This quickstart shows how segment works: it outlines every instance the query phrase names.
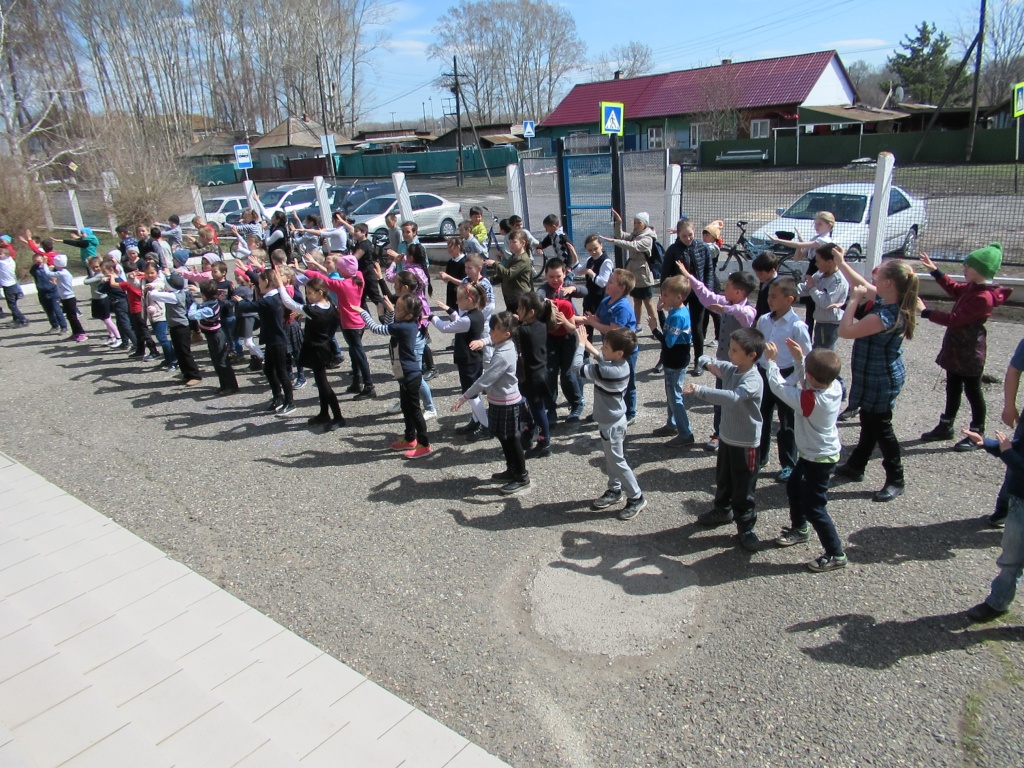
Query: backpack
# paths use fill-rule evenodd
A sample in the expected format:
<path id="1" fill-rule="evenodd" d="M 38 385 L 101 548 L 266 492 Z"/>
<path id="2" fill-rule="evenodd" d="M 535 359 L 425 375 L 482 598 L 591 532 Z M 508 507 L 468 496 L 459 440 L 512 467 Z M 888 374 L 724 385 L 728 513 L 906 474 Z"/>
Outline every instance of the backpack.
<path id="1" fill-rule="evenodd" d="M 661 280 L 665 252 L 663 247 L 656 237 L 652 237 L 651 253 L 647 255 L 647 260 L 655 279 Z"/>

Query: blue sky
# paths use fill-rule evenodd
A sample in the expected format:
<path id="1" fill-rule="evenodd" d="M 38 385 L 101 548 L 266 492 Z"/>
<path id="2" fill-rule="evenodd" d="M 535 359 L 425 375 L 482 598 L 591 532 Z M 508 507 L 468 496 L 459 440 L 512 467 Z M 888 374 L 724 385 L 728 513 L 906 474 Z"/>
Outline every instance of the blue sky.
<path id="1" fill-rule="evenodd" d="M 746 60 L 828 49 L 838 50 L 845 64 L 860 59 L 881 64 L 918 23 L 926 19 L 951 35 L 966 18 L 976 19 L 977 5 L 949 0 L 796 0 L 786 3 L 749 0 L 724 0 L 718 3 L 692 3 L 684 6 L 676 0 L 647 0 L 631 18 L 623 10 L 631 5 L 621 0 L 561 0 L 575 18 L 579 34 L 595 57 L 615 44 L 638 40 L 654 48 L 656 73 L 716 63 L 723 58 Z M 388 4 L 393 11 L 388 49 L 375 56 L 375 69 L 365 72 L 364 82 L 371 111 L 369 120 L 422 126 L 424 111 L 440 120 L 442 101 L 448 95 L 433 88 L 431 81 L 447 68 L 425 56 L 437 18 L 453 3 L 422 0 L 397 0 Z M 623 31 L 630 23 L 636 32 L 615 37 L 608 30 Z M 581 73 L 572 82 L 585 79 Z"/>

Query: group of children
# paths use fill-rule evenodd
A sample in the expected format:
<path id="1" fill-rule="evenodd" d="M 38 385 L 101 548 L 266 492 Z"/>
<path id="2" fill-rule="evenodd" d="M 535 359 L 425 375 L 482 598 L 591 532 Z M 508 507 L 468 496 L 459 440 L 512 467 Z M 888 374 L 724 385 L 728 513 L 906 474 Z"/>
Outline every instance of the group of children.
<path id="1" fill-rule="evenodd" d="M 937 363 L 947 371 L 947 402 L 938 426 L 922 440 L 951 439 L 962 392 L 972 406 L 971 428 L 955 446 L 959 452 L 983 445 L 1010 465 L 1006 508 L 1015 521 L 1019 439 L 984 443 L 985 407 L 979 383 L 985 360 L 985 320 L 1010 292 L 991 282 L 1002 261 L 998 244 L 976 251 L 965 260 L 965 282 L 950 279 L 924 254 L 920 260 L 955 302 L 949 313 L 925 307 L 918 297 L 918 278 L 908 261 L 885 260 L 868 281 L 849 265 L 829 234 L 835 218 L 825 211 L 816 216 L 814 241 L 788 243 L 812 257 L 814 268 L 801 283 L 777 273 L 778 261 L 769 251 L 754 259 L 753 273 L 733 272 L 718 291 L 713 264 L 720 223 L 708 224 L 698 241 L 692 222 L 681 219 L 662 266 L 658 307 L 653 302 L 652 258 L 656 236 L 645 213 L 636 214 L 631 233 L 586 238 L 587 259 L 581 261 L 554 216 L 545 220 L 546 239 L 540 244 L 517 222 L 503 222 L 508 252 L 493 259 L 479 240 L 482 212 L 476 209 L 447 244 L 450 258 L 439 276 L 446 286 L 445 302 L 432 298 L 429 264 L 414 223 L 390 221 L 389 266 L 383 270 L 364 226 L 335 221 L 337 231 L 315 230 L 325 245 L 298 258 L 251 234 L 232 279 L 218 251 L 204 252 L 198 272 L 168 261 L 156 235 L 144 259 L 136 239 L 123 236 L 119 249 L 86 260 L 92 317 L 104 323 L 110 346 L 151 361 L 161 346 L 165 371 L 180 369 L 186 386 L 203 380 L 190 349 L 195 334 L 205 338 L 222 397 L 240 391 L 233 364 L 248 354 L 252 370 L 263 370 L 272 394 L 267 410 L 283 417 L 295 411 L 294 393 L 310 370 L 319 394 L 319 412 L 308 421 L 330 432 L 346 424 L 328 372 L 342 356 L 335 336 L 340 329 L 353 365 L 350 393 L 363 400 L 378 395 L 362 342 L 364 330 L 387 336 L 404 432 L 390 447 L 413 460 L 433 453 L 426 422 L 436 413 L 430 388 L 429 328 L 450 335 L 461 393 L 452 410 L 469 403 L 472 417 L 455 432 L 470 442 L 494 436 L 501 446 L 507 469 L 492 476 L 506 495 L 530 486 L 527 460 L 549 456 L 559 390 L 569 404 L 568 422 L 581 419 L 587 403 L 583 382 L 593 385 L 593 415 L 604 449 L 608 486 L 591 505 L 598 511 L 620 503 L 619 518 L 632 519 L 648 504 L 624 455 L 625 434 L 637 414 L 636 377 L 641 313 L 660 346 L 658 369 L 664 376 L 667 422 L 653 431 L 676 450 L 696 444 L 685 402 L 694 396 L 714 406 L 713 434 L 704 447 L 717 453 L 714 507 L 697 518 L 706 527 L 735 523 L 741 547 L 757 550 L 755 487 L 771 457 L 771 424 L 777 415 L 778 474 L 789 498 L 790 524 L 775 541 L 781 547 L 807 542 L 812 526 L 825 552 L 808 565 L 814 572 L 843 568 L 847 557 L 826 506 L 832 475 L 859 483 L 876 444 L 881 448 L 886 479 L 873 501 L 888 502 L 903 494 L 905 478 L 891 414 L 905 379 L 901 342 L 913 337 L 918 316 L 948 328 Z M 66 259 L 48 238 L 36 243 L 28 231 L 21 239 L 34 253 L 31 272 L 52 329 L 85 340 Z M 13 244 L 5 235 L 0 252 L 0 282 L 16 325 L 26 321 L 18 309 Z M 837 422 L 852 415 L 860 418 L 859 441 L 843 465 Z M 698 308 L 719 320 L 715 360 L 704 353 Z M 844 380 L 835 347 L 839 338 L 852 340 L 851 369 Z M 602 242 L 624 247 L 630 255 L 625 268 L 616 269 Z M 544 283 L 533 288 L 533 251 L 544 252 Z M 793 309 L 802 298 L 811 301 L 806 323 Z M 705 370 L 715 376 L 714 386 L 695 383 Z M 500 286 L 506 310 L 497 312 L 494 287 Z"/>

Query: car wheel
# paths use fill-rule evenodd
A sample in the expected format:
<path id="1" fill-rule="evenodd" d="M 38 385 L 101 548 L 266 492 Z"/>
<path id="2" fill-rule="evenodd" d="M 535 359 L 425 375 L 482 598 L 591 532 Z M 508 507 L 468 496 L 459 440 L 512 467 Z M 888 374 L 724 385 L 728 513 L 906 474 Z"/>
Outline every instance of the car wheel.
<path id="1" fill-rule="evenodd" d="M 916 254 L 918 233 L 916 227 L 912 227 L 907 233 L 900 251 L 900 255 L 904 258 L 915 258 Z"/>
<path id="2" fill-rule="evenodd" d="M 211 180 L 207 182 L 206 186 L 211 187 L 212 187 L 216 186 L 216 182 Z"/>
<path id="3" fill-rule="evenodd" d="M 844 257 L 847 262 L 856 262 L 863 261 L 864 257 L 861 247 L 858 245 L 852 245 L 845 253 Z"/>
<path id="4" fill-rule="evenodd" d="M 446 218 L 440 223 L 439 233 L 442 238 L 448 238 L 456 236 L 459 233 L 455 222 L 451 218 Z"/>

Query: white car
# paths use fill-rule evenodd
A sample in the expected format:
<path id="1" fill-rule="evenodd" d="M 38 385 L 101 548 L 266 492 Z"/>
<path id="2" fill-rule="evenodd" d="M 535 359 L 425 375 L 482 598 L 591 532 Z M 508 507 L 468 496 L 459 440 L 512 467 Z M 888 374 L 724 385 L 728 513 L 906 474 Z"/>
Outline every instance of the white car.
<path id="1" fill-rule="evenodd" d="M 411 193 L 410 198 L 413 214 L 413 219 L 418 226 L 418 235 L 423 236 L 439 235 L 445 238 L 458 235 L 458 225 L 463 219 L 461 205 L 429 193 Z M 354 223 L 365 223 L 369 230 L 370 235 L 387 234 L 385 216 L 390 212 L 399 208 L 396 195 L 385 195 L 372 198 L 361 205 L 353 211 L 351 218 Z"/>
<path id="2" fill-rule="evenodd" d="M 264 192 L 258 197 L 268 218 L 278 211 L 282 211 L 290 217 L 291 213 L 315 204 L 316 200 L 316 186 L 310 182 L 305 184 L 290 184 L 278 186 Z"/>
<path id="3" fill-rule="evenodd" d="M 232 213 L 237 213 L 249 207 L 245 196 L 219 196 L 204 199 L 202 217 L 209 223 L 217 227 L 224 228 L 226 224 L 226 217 Z M 179 217 L 183 226 L 188 227 L 195 214 L 190 212 Z"/>
<path id="4" fill-rule="evenodd" d="M 793 233 L 798 240 L 807 241 L 814 237 L 813 218 L 818 211 L 831 211 L 837 220 L 832 235 L 833 240 L 844 249 L 847 261 L 861 260 L 868 241 L 870 212 L 874 189 L 872 183 L 841 183 L 818 187 L 805 193 L 787 209 L 777 209 L 779 217 L 759 228 L 749 239 L 748 249 L 753 257 L 774 246 L 770 238 L 778 232 Z M 905 257 L 915 256 L 917 240 L 927 221 L 924 202 L 913 197 L 901 188 L 894 186 L 890 189 L 883 253 L 897 253 Z"/>

